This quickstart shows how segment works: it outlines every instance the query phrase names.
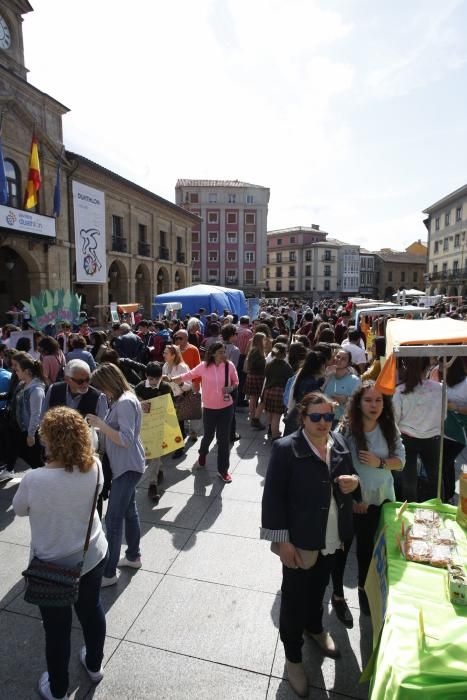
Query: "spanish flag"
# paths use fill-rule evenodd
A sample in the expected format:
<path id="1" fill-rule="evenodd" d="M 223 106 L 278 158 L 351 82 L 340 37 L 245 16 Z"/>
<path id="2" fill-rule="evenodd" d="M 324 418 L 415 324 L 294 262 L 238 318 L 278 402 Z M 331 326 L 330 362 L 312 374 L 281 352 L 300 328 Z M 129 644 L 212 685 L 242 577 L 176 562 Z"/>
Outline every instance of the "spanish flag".
<path id="1" fill-rule="evenodd" d="M 33 133 L 29 164 L 29 172 L 24 201 L 24 209 L 30 209 L 37 205 L 38 201 L 38 197 L 37 195 L 40 188 L 41 182 L 40 166 L 37 139 Z"/>

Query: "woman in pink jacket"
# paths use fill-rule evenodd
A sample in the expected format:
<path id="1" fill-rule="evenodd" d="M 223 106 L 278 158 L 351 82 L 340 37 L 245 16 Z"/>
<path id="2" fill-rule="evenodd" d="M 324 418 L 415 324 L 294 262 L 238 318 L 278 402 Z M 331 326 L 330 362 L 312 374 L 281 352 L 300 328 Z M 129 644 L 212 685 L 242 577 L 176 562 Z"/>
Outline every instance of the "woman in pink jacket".
<path id="1" fill-rule="evenodd" d="M 205 360 L 193 369 L 176 377 L 171 377 L 171 381 L 181 384 L 186 381 L 202 379 L 202 395 L 204 435 L 200 444 L 198 467 L 204 467 L 210 444 L 216 434 L 218 449 L 218 457 L 217 461 L 218 475 L 225 483 L 229 483 L 233 480 L 228 472 L 229 467 L 230 427 L 232 419 L 234 403 L 231 394 L 238 388 L 238 377 L 236 369 L 233 363 L 227 360 L 224 345 L 220 342 L 214 342 L 208 348 Z"/>

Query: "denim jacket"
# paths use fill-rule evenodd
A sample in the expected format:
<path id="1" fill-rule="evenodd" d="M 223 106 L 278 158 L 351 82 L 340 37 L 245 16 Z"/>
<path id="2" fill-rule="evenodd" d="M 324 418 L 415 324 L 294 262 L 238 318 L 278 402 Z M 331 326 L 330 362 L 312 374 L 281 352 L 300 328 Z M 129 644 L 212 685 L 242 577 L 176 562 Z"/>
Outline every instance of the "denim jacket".
<path id="1" fill-rule="evenodd" d="M 45 396 L 45 387 L 42 381 L 36 378 L 19 391 L 19 404 L 17 411 L 19 418 L 19 424 L 22 431 L 27 432 L 30 437 L 34 436 L 39 426 L 42 406 Z"/>

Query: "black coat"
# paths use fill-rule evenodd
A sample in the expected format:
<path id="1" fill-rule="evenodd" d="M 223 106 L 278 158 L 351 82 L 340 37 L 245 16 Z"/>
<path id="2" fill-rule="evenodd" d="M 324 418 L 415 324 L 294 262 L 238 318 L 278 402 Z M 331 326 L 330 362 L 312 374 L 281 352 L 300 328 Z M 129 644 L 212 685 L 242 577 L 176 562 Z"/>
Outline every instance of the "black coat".
<path id="1" fill-rule="evenodd" d="M 361 500 L 360 486 L 351 494 L 344 495 L 334 481 L 337 476 L 357 474 L 353 466 L 350 452 L 342 435 L 331 433 L 334 443 L 331 449 L 330 468 L 311 449 L 301 430 L 298 431 L 274 443 L 267 473 L 262 503 L 262 538 L 274 541 L 289 541 L 299 548 L 309 550 L 320 550 L 325 548 L 325 537 L 332 490 L 336 501 L 338 512 L 338 530 L 341 541 L 350 540 L 353 534 L 352 502 Z"/>

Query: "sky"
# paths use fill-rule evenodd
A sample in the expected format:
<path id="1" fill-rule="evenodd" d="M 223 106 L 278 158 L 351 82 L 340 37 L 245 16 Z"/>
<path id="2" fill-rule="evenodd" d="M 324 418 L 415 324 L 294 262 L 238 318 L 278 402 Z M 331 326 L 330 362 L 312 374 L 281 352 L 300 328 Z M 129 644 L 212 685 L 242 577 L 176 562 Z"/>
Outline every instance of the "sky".
<path id="1" fill-rule="evenodd" d="M 25 56 L 29 82 L 67 106 L 71 110 L 63 119 L 65 146 L 174 202 L 177 178 L 239 179 L 271 188 L 267 230 L 317 224 L 333 237 L 374 250 L 386 246 L 401 250 L 417 239 L 427 240 L 422 210 L 467 182 L 467 41 L 467 0 L 210 0 L 32 0 L 34 11 L 23 18 Z"/>

